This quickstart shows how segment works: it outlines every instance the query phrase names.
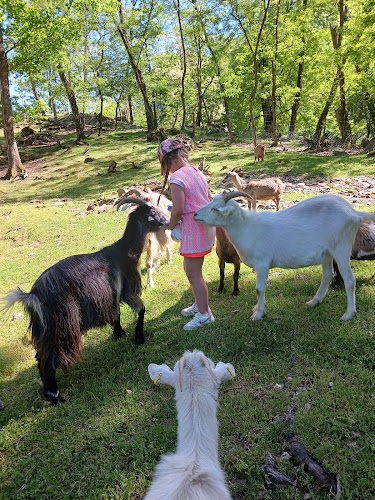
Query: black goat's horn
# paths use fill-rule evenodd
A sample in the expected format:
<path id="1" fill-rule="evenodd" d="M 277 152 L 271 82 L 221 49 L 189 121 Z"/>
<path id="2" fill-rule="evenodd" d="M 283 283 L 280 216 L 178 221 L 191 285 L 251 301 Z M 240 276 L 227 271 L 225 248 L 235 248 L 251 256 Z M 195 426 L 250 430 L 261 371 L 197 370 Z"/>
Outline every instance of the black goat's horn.
<path id="1" fill-rule="evenodd" d="M 226 204 L 230 199 L 237 197 L 245 197 L 250 199 L 253 200 L 253 197 L 252 197 L 247 193 L 239 191 L 228 191 L 230 192 L 225 192 L 223 193 L 223 197 Z"/>
<path id="2" fill-rule="evenodd" d="M 147 203 L 143 200 L 138 198 L 132 197 L 125 197 L 120 200 L 117 205 L 117 212 L 119 209 L 119 207 L 125 203 L 131 203 L 141 205 L 147 205 Z"/>

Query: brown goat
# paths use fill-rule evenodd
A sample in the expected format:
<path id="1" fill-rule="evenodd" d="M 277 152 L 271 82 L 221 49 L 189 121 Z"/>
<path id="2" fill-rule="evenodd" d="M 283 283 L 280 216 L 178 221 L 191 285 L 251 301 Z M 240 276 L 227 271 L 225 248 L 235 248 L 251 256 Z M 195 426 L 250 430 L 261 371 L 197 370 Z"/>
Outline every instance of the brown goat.
<path id="1" fill-rule="evenodd" d="M 261 144 L 256 145 L 254 149 L 254 162 L 261 160 L 261 163 L 263 163 L 265 155 L 265 144 L 259 143 Z"/>
<path id="2" fill-rule="evenodd" d="M 224 289 L 224 281 L 225 263 L 230 263 L 234 264 L 234 268 L 233 281 L 234 283 L 232 295 L 233 297 L 237 297 L 240 293 L 238 285 L 239 274 L 240 270 L 241 260 L 236 250 L 230 241 L 225 230 L 221 227 L 216 227 L 216 253 L 218 257 L 220 272 L 220 282 L 218 291 L 221 295 Z"/>
<path id="3" fill-rule="evenodd" d="M 281 198 L 284 192 L 284 183 L 278 178 L 271 178 L 256 180 L 249 180 L 247 181 L 243 179 L 232 169 L 225 177 L 222 182 L 222 184 L 226 185 L 232 182 L 239 191 L 245 192 L 251 196 L 252 200 L 248 202 L 249 207 L 256 211 L 256 200 L 273 200 L 276 205 L 276 211 L 279 211 Z"/>
<path id="4" fill-rule="evenodd" d="M 375 223 L 371 222 L 362 222 L 359 227 L 352 247 L 351 260 L 375 260 Z M 343 283 L 343 279 L 338 269 L 338 267 L 335 261 L 333 261 L 334 271 L 335 275 L 333 279 L 333 286 L 335 287 Z"/>

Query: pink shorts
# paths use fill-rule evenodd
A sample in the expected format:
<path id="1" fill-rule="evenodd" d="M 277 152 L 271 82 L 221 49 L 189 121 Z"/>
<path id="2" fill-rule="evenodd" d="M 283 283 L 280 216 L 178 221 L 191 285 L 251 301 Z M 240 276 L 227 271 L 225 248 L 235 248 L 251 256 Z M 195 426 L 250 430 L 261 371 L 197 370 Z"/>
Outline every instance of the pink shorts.
<path id="1" fill-rule="evenodd" d="M 180 253 L 180 255 L 185 257 L 192 258 L 197 258 L 202 257 L 206 255 L 212 251 L 212 248 L 210 248 L 210 249 L 203 252 L 195 253 L 187 253 L 189 254 L 184 253 Z"/>

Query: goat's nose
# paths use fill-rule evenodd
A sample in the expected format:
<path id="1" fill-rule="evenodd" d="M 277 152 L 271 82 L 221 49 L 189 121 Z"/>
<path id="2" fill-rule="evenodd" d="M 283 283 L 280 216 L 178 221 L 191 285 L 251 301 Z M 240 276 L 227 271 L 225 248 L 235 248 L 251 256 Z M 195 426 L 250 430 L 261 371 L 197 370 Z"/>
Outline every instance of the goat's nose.
<path id="1" fill-rule="evenodd" d="M 194 214 L 194 217 L 196 217 L 197 213 L 196 211 Z"/>

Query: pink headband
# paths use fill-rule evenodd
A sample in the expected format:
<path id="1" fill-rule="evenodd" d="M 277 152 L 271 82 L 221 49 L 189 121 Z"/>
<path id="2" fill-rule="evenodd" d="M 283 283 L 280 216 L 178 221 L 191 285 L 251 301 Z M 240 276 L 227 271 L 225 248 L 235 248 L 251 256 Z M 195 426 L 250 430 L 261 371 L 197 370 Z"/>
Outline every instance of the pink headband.
<path id="1" fill-rule="evenodd" d="M 160 144 L 158 148 L 158 153 L 157 151 L 159 161 L 161 163 L 164 156 L 174 150 L 183 148 L 184 146 L 182 142 L 180 140 L 176 139 L 167 139 L 160 143 Z"/>

